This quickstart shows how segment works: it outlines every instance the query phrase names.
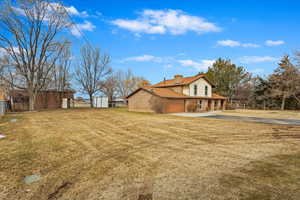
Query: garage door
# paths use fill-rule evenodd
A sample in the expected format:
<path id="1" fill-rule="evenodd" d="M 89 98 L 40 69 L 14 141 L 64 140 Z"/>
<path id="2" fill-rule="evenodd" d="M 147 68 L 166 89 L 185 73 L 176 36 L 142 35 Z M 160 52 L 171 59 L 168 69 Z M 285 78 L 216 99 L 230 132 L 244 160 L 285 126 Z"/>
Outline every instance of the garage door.
<path id="1" fill-rule="evenodd" d="M 165 112 L 168 113 L 180 112 L 184 112 L 184 100 L 170 100 L 166 102 L 165 105 Z"/>

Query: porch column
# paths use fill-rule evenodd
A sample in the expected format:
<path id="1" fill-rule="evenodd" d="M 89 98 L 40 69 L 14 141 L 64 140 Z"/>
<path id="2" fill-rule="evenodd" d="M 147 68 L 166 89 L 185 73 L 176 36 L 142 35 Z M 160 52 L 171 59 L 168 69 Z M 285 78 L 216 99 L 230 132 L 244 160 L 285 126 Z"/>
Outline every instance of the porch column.
<path id="1" fill-rule="evenodd" d="M 215 100 L 209 100 L 211 101 L 210 106 L 210 110 L 213 111 L 214 111 L 215 104 Z"/>
<path id="2" fill-rule="evenodd" d="M 227 102 L 226 100 L 222 100 L 222 110 L 226 110 L 226 106 Z"/>
<path id="3" fill-rule="evenodd" d="M 218 104 L 217 105 L 217 109 L 220 110 L 222 109 L 222 100 L 218 99 L 220 100 L 217 100 Z"/>
<path id="4" fill-rule="evenodd" d="M 206 110 L 208 106 L 208 100 L 204 99 L 202 101 L 201 110 L 206 111 Z"/>

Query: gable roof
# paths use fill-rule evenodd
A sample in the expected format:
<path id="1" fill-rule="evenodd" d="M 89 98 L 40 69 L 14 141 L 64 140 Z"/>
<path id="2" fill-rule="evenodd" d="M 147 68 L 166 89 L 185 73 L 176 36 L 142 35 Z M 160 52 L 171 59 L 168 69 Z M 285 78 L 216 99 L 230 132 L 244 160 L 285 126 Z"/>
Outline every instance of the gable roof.
<path id="1" fill-rule="evenodd" d="M 176 79 L 165 80 L 153 85 L 152 87 L 164 87 L 179 86 L 188 85 L 193 82 L 201 78 L 205 79 L 213 88 L 215 86 L 210 82 L 206 76 L 206 74 L 200 74 L 195 76 L 189 77 L 182 77 L 179 83 L 176 80 Z"/>
<path id="2" fill-rule="evenodd" d="M 156 87 L 147 86 L 139 88 L 126 97 L 127 98 L 128 98 L 136 93 L 141 90 L 143 90 L 157 96 L 165 98 L 169 98 L 184 99 L 225 99 L 227 98 L 216 94 L 212 94 L 212 97 L 193 96 L 189 96 L 179 93 L 178 93 L 171 89 L 162 87 Z"/>
<path id="3" fill-rule="evenodd" d="M 150 86 L 145 86 L 140 88 L 139 88 L 127 96 L 126 98 L 128 98 L 134 94 L 141 90 L 144 90 L 154 95 L 161 97 L 170 98 L 187 97 L 186 95 L 182 94 L 176 92 L 171 89 L 165 88 L 157 88 Z"/>

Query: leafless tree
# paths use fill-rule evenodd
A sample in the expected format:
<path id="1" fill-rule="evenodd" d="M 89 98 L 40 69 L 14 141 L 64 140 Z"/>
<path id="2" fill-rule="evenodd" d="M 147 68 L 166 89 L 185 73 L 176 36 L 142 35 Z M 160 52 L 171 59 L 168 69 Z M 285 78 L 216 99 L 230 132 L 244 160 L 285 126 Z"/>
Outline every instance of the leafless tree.
<path id="1" fill-rule="evenodd" d="M 25 89 L 29 95 L 29 109 L 34 111 L 34 106 L 37 94 L 40 90 L 44 89 L 51 78 L 51 73 L 56 66 L 56 62 L 61 55 L 66 45 L 70 43 L 62 39 L 61 32 L 70 25 L 67 16 L 67 14 L 62 6 L 58 6 L 47 0 L 37 0 L 33 1 L 23 0 L 17 1 L 17 8 L 12 3 L 12 1 L 8 0 L 2 6 L 0 13 L 0 48 L 4 50 L 9 57 L 9 66 L 10 66 L 14 81 L 11 80 L 6 77 L 3 77 L 12 84 L 16 88 Z"/>
<path id="2" fill-rule="evenodd" d="M 71 89 L 71 81 L 72 75 L 70 71 L 70 68 L 72 59 L 70 51 L 70 48 L 65 48 L 57 62 L 56 66 L 53 70 L 53 80 L 52 80 L 50 88 L 52 88 L 59 91 L 64 91 L 68 89 Z"/>
<path id="3" fill-rule="evenodd" d="M 145 86 L 150 84 L 149 81 L 148 81 L 142 77 L 134 76 L 133 72 L 129 69 L 126 71 L 118 71 L 116 75 L 117 79 L 117 87 L 118 93 L 120 97 L 124 98 L 127 96 L 132 92 L 140 87 Z"/>
<path id="4" fill-rule="evenodd" d="M 105 79 L 105 80 L 100 83 L 100 88 L 101 92 L 105 94 L 108 98 L 108 100 L 110 103 L 117 94 L 117 79 L 116 74 L 112 73 L 112 74 Z"/>
<path id="5" fill-rule="evenodd" d="M 81 88 L 81 92 L 88 94 L 90 99 L 90 104 L 92 108 L 93 106 L 93 97 L 95 93 L 99 92 L 101 87 L 100 83 L 105 77 L 111 73 L 111 69 L 109 65 L 110 63 L 110 56 L 105 54 L 103 56 L 100 52 L 99 48 L 94 48 L 89 45 L 86 45 L 81 48 L 81 55 L 80 62 L 77 67 L 75 75 L 75 77 Z"/>

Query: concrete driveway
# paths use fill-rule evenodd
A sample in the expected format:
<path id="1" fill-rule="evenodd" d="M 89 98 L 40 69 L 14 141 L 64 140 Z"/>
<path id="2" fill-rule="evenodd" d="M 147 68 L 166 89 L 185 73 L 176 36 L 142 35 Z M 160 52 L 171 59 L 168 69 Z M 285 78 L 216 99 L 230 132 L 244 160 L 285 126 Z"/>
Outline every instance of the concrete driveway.
<path id="1" fill-rule="evenodd" d="M 260 123 L 277 124 L 299 125 L 300 125 L 300 120 L 281 119 L 265 118 L 249 117 L 235 116 L 227 115 L 223 115 L 217 114 L 220 112 L 208 112 L 206 113 L 173 113 L 172 115 L 188 117 L 201 117 L 217 119 L 232 120 L 236 120 L 243 121 Z"/>
<path id="2" fill-rule="evenodd" d="M 171 113 L 170 115 L 180 116 L 187 117 L 204 117 L 211 116 L 215 116 L 219 113 L 221 113 L 221 111 L 214 111 L 210 112 L 196 113 Z"/>

